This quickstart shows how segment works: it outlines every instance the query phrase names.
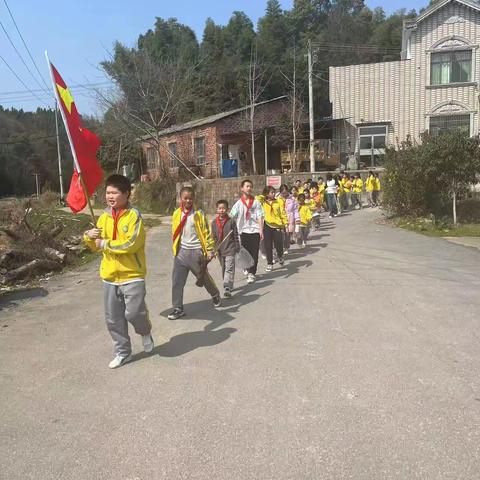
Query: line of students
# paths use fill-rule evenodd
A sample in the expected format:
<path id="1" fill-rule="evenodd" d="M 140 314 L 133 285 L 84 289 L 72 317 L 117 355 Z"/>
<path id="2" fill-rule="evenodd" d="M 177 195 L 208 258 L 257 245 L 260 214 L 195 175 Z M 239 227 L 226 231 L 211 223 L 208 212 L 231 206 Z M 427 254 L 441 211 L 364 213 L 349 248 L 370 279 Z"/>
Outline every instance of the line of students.
<path id="1" fill-rule="evenodd" d="M 283 184 L 278 195 L 273 187 L 265 187 L 261 195 L 253 196 L 253 183 L 249 180 L 244 180 L 241 185 L 241 195 L 227 214 L 229 205 L 227 200 L 218 200 L 216 218 L 209 224 L 204 213 L 195 207 L 195 193 L 191 187 L 183 187 L 180 193 L 180 205 L 172 215 L 172 248 L 174 257 L 172 277 L 172 310 L 167 318 L 174 320 L 184 316 L 184 289 L 190 271 L 196 278 L 196 284 L 206 289 L 211 298 L 214 307 L 221 307 L 221 294 L 208 270 L 208 263 L 218 256 L 222 270 L 224 297 L 231 298 L 235 276 L 235 257 L 243 247 L 254 261 L 251 267 L 244 272 L 250 285 L 256 281 L 260 245 L 262 241 L 267 263 L 266 272 L 273 271 L 275 248 L 279 265 L 283 265 L 292 243 L 297 243 L 302 249 L 306 246 L 311 226 L 318 229 L 320 225 L 320 214 L 325 202 L 325 194 L 331 215 L 338 199 L 338 189 L 334 179 L 329 176 L 326 184 L 309 182 L 302 186 L 297 183 L 291 190 Z M 154 348 L 154 342 L 151 332 L 151 324 L 145 300 L 145 280 L 146 272 L 144 224 L 140 212 L 129 204 L 131 185 L 127 178 L 118 174 L 109 176 L 106 182 L 106 196 L 107 208 L 99 218 L 96 227 L 85 232 L 84 241 L 91 250 L 102 253 L 100 272 L 104 285 L 105 322 L 114 344 L 115 357 L 109 364 L 109 368 L 118 368 L 131 360 L 132 347 L 128 331 L 128 323 L 132 324 L 136 333 L 141 335 L 144 351 L 151 352 Z M 345 177 L 343 190 L 353 192 L 361 187 L 357 179 L 350 180 Z"/>

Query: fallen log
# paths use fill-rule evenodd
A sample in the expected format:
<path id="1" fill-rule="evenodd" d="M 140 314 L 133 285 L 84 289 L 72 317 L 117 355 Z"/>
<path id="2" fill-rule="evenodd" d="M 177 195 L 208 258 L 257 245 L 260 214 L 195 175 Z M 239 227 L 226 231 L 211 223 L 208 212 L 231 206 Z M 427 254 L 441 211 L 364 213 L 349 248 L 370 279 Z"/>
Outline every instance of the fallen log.
<path id="1" fill-rule="evenodd" d="M 48 247 L 47 246 L 44 250 L 49 259 L 54 261 L 58 261 L 62 263 L 64 263 L 65 262 L 66 254 L 52 248 Z"/>
<path id="2" fill-rule="evenodd" d="M 18 280 L 24 278 L 30 274 L 34 273 L 43 272 L 57 271 L 62 269 L 62 267 L 59 263 L 52 260 L 35 259 L 28 263 L 22 266 L 10 271 L 5 275 L 4 280 L 6 282 L 10 282 L 14 280 Z"/>

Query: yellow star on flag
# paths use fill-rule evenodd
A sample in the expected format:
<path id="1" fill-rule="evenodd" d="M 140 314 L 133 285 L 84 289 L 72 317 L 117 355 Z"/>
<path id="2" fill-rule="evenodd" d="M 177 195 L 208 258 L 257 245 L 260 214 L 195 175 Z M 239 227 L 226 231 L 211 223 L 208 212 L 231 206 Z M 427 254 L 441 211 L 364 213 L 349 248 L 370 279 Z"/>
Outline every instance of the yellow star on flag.
<path id="1" fill-rule="evenodd" d="M 56 86 L 63 101 L 67 110 L 68 110 L 69 114 L 71 114 L 71 106 L 73 102 L 74 104 L 74 100 L 68 88 L 64 88 L 57 84 Z"/>

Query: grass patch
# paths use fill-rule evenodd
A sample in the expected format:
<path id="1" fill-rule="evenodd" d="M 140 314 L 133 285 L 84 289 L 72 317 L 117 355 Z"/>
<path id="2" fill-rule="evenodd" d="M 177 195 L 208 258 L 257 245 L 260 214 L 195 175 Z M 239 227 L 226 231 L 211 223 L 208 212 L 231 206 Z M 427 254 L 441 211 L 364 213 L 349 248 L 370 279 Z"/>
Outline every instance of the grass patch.
<path id="1" fill-rule="evenodd" d="M 433 237 L 480 237 L 480 223 L 468 223 L 460 224 L 456 227 L 449 223 L 441 222 L 435 222 L 429 218 L 418 218 L 399 217 L 393 220 L 393 222 L 396 226 L 411 231 Z"/>

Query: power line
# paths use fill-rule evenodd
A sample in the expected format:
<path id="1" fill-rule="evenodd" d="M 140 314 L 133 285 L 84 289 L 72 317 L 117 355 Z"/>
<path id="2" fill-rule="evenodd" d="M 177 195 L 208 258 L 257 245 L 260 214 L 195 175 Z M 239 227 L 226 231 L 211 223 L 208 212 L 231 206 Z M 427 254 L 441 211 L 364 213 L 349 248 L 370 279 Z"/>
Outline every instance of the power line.
<path id="1" fill-rule="evenodd" d="M 69 90 L 82 89 L 94 89 L 97 87 L 101 87 L 114 86 L 113 82 L 98 82 L 96 83 L 92 83 L 87 85 L 83 84 L 76 84 L 69 86 Z M 0 92 L 0 96 L 17 95 L 25 94 L 30 92 L 34 92 L 41 93 L 46 91 L 43 87 L 41 90 L 39 89 L 11 91 L 4 92 Z"/>
<path id="2" fill-rule="evenodd" d="M 17 74 L 3 57 L 0 54 L 0 58 L 7 67 L 17 79 L 25 88 L 33 94 L 36 98 L 49 107 L 51 106 L 47 104 L 47 103 L 30 90 L 29 88 L 24 82 Z"/>
<path id="3" fill-rule="evenodd" d="M 0 20 L 0 25 L 3 30 L 3 31 L 10 43 L 25 67 L 32 77 L 36 83 L 41 89 L 42 92 L 46 91 L 45 90 L 34 75 L 26 63 L 23 57 L 18 50 L 15 45 L 4 26 L 2 22 Z"/>
<path id="4" fill-rule="evenodd" d="M 52 98 L 48 93 L 46 97 L 43 89 L 36 95 L 34 94 L 35 90 L 26 91 L 10 92 L 4 92 L 4 94 L 0 93 L 0 103 L 19 103 L 31 101 L 35 99 L 45 100 L 49 100 Z M 80 85 L 75 85 L 69 88 L 75 96 L 73 97 L 95 98 L 95 93 L 106 91 L 111 87 L 106 85 L 103 87 L 94 87 L 93 83 L 91 87 Z"/>
<path id="5" fill-rule="evenodd" d="M 8 11 L 17 31 L 33 64 L 43 83 L 47 89 L 48 90 L 50 89 L 45 81 L 45 80 L 37 66 L 37 65 L 31 54 L 25 41 L 20 31 L 6 0 L 4 0 L 5 5 Z"/>

